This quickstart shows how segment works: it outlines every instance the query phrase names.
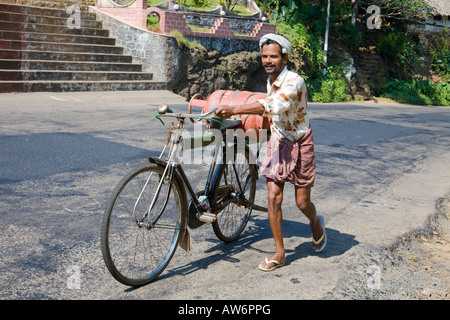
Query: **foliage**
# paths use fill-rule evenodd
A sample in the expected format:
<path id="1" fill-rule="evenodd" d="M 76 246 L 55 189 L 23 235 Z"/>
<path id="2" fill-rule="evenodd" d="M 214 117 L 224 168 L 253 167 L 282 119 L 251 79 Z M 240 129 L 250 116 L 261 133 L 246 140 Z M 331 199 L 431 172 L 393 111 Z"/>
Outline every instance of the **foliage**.
<path id="1" fill-rule="evenodd" d="M 156 31 L 160 30 L 160 25 L 159 16 L 154 16 L 151 14 L 150 13 L 147 17 L 147 28 L 152 31 Z"/>
<path id="2" fill-rule="evenodd" d="M 361 6 L 362 11 L 365 12 L 369 6 L 374 5 L 378 6 L 380 9 L 382 18 L 389 19 L 395 21 L 400 21 L 405 23 L 412 22 L 416 23 L 425 21 L 429 10 L 429 6 L 425 0 L 360 0 Z"/>
<path id="3" fill-rule="evenodd" d="M 391 74 L 401 79 L 408 79 L 410 75 L 415 73 L 418 66 L 424 63 L 422 58 L 418 57 L 416 53 L 417 49 L 415 44 L 408 33 L 397 31 L 392 31 L 380 38 L 378 45 L 378 49 L 381 55 L 389 67 Z"/>
<path id="4" fill-rule="evenodd" d="M 311 82 L 309 94 L 314 102 L 321 102 L 325 103 L 332 102 L 341 102 L 346 101 L 348 94 L 348 85 L 346 80 L 343 74 L 343 68 L 329 67 L 327 70 L 326 74 L 322 74 Z"/>
<path id="5" fill-rule="evenodd" d="M 277 32 L 285 36 L 292 44 L 293 48 L 289 58 L 295 66 L 295 71 L 302 75 L 308 82 L 310 97 L 313 101 L 322 102 L 338 102 L 347 100 L 348 90 L 348 85 L 343 73 L 344 68 L 340 66 L 341 61 L 332 61 L 328 58 L 328 65 L 325 64 L 324 40 L 327 15 L 327 5 L 315 5 L 309 0 L 272 0 L 270 1 L 257 1 L 258 6 L 271 16 L 271 22 L 277 24 Z M 334 0 L 331 7 L 330 28 L 330 38 L 335 42 L 340 41 L 349 47 L 358 46 L 361 42 L 361 33 L 351 22 L 351 0 Z M 322 71 L 326 66 L 328 71 L 324 76 Z"/>
<path id="6" fill-rule="evenodd" d="M 286 37 L 291 43 L 293 48 L 290 57 L 290 61 L 303 61 L 305 64 L 305 68 L 301 71 L 300 66 L 296 66 L 297 70 L 295 70 L 307 78 L 312 74 L 319 72 L 324 66 L 324 53 L 322 49 L 322 42 L 320 38 L 315 37 L 308 32 L 305 26 L 301 24 L 279 24 L 277 27 L 277 32 L 286 36 Z"/>
<path id="7" fill-rule="evenodd" d="M 429 49 L 432 63 L 432 67 L 435 72 L 446 79 L 450 79 L 450 33 L 448 27 L 447 27 L 442 30 L 438 36 L 432 37 L 429 38 Z"/>
<path id="8" fill-rule="evenodd" d="M 348 19 L 341 21 L 337 22 L 333 30 L 339 37 L 341 37 L 343 42 L 349 47 L 357 47 L 361 45 L 362 41 L 362 35 L 359 29 L 353 24 L 352 24 L 350 19 Z"/>
<path id="9" fill-rule="evenodd" d="M 383 86 L 384 93 L 381 97 L 389 98 L 401 103 L 425 105 L 450 106 L 450 83 L 448 82 L 433 83 L 432 81 L 419 78 L 408 80 L 409 81 L 394 79 Z"/>
<path id="10" fill-rule="evenodd" d="M 411 78 L 411 75 L 416 74 L 416 67 L 423 64 L 423 60 L 417 56 L 416 51 L 419 50 L 409 34 L 397 31 L 392 32 L 380 39 L 379 50 L 386 62 L 390 67 L 392 80 L 381 86 L 382 96 L 389 98 L 401 103 L 425 105 L 429 105 L 450 106 L 450 83 L 448 82 L 449 74 L 450 52 L 449 45 L 448 30 L 444 30 L 440 36 L 430 35 L 426 39 L 423 51 L 425 54 L 428 49 L 430 56 L 432 69 L 443 77 L 442 81 L 437 83 L 419 78 Z"/>
<path id="11" fill-rule="evenodd" d="M 231 11 L 233 10 L 237 3 L 237 1 L 235 0 L 219 0 L 219 4 L 222 5 L 226 6 L 227 9 Z"/>
<path id="12" fill-rule="evenodd" d="M 343 74 L 344 68 L 340 66 L 339 57 L 329 58 L 326 66 L 324 60 L 324 41 L 327 1 L 321 0 L 318 5 L 308 0 L 277 0 L 257 1 L 258 6 L 271 17 L 271 23 L 277 24 L 277 33 L 283 34 L 289 39 L 293 46 L 290 58 L 297 71 L 307 80 L 311 99 L 318 102 L 328 102 L 345 101 L 348 96 L 348 84 Z M 410 34 L 401 31 L 406 25 L 412 21 L 417 23 L 425 20 L 429 7 L 424 0 L 357 0 L 360 5 L 360 13 L 364 15 L 368 6 L 377 4 L 381 9 L 383 21 L 390 24 L 389 32 L 381 38 L 378 44 L 378 50 L 388 67 L 390 78 L 394 80 L 380 86 L 384 96 L 405 103 L 432 105 L 450 105 L 450 85 L 445 81 L 435 84 L 427 80 L 410 78 L 424 65 L 424 59 L 417 54 L 419 49 Z M 351 21 L 352 9 L 352 0 L 334 0 L 331 7 L 330 30 L 331 47 L 340 45 L 339 50 L 343 49 L 352 52 L 354 48 L 361 45 L 362 39 L 361 33 Z M 450 38 L 446 29 L 446 34 L 441 38 L 427 45 L 426 50 L 420 51 L 422 55 L 430 54 L 433 69 L 447 80 L 449 76 L 450 46 Z M 328 72 L 323 74 L 324 66 Z"/>
<path id="13" fill-rule="evenodd" d="M 198 7 L 207 7 L 209 4 L 209 0 L 193 0 L 194 5 Z"/>

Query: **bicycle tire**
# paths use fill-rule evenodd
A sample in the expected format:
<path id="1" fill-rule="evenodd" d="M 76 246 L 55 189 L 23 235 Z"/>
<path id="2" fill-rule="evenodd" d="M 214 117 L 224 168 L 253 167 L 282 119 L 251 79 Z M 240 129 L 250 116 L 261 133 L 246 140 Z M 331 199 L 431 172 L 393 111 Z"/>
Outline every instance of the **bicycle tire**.
<path id="1" fill-rule="evenodd" d="M 104 215 L 101 234 L 101 244 L 103 257 L 107 268 L 114 278 L 125 285 L 136 287 L 148 284 L 156 279 L 164 270 L 172 259 L 186 226 L 186 196 L 184 187 L 177 175 L 173 178 L 171 188 L 165 180 L 154 207 L 157 210 L 152 210 L 152 222 L 154 222 L 157 215 L 162 211 L 162 215 L 156 220 L 156 224 L 152 227 L 142 226 L 137 221 L 141 220 L 141 215 L 148 209 L 165 168 L 154 164 L 150 164 L 131 172 L 120 181 L 112 196 Z M 132 211 L 136 205 L 136 216 Z M 145 188 L 143 187 L 148 178 L 148 182 Z M 166 206 L 163 205 L 168 196 Z"/>
<path id="2" fill-rule="evenodd" d="M 235 167 L 244 192 L 244 196 L 231 203 L 217 214 L 217 219 L 212 224 L 214 232 L 219 239 L 226 243 L 234 241 L 239 238 L 246 226 L 251 214 L 256 192 L 257 168 L 250 156 L 250 152 L 247 147 L 244 152 L 239 151 L 235 144 L 234 149 L 234 155 L 232 163 L 226 163 L 226 154 L 224 154 L 224 160 L 222 164 L 219 164 L 215 171 L 214 176 L 212 190 L 212 205 L 233 196 L 232 194 L 238 191 L 239 187 L 233 165 L 233 163 Z"/>

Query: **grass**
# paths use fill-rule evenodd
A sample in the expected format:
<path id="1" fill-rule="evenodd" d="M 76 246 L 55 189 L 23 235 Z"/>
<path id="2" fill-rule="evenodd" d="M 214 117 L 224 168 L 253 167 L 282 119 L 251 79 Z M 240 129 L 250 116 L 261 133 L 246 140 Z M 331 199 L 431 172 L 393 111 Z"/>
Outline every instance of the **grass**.
<path id="1" fill-rule="evenodd" d="M 187 24 L 189 25 L 187 25 L 192 31 L 197 32 L 204 32 L 209 33 L 211 32 L 211 28 L 205 27 L 201 27 Z"/>
<path id="2" fill-rule="evenodd" d="M 153 15 L 148 15 L 147 18 L 147 28 L 152 31 L 158 31 L 160 30 L 159 17 L 151 16 Z"/>
<path id="3" fill-rule="evenodd" d="M 173 30 L 169 33 L 175 37 L 180 47 L 196 48 L 201 51 L 206 51 L 206 49 L 200 44 L 196 41 L 190 41 L 184 37 L 184 36 L 181 32 L 174 30 Z"/>

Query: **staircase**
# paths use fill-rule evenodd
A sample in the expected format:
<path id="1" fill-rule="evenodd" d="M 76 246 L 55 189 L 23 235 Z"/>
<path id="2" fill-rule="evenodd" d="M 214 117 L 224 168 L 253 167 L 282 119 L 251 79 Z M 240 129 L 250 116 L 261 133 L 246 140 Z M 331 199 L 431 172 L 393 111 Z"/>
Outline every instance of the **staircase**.
<path id="1" fill-rule="evenodd" d="M 68 0 L 47 2 L 34 0 L 34 5 L 9 4 L 0 2 L 0 92 L 77 91 L 123 90 L 141 90 L 166 89 L 166 83 L 153 81 L 153 74 L 142 72 L 142 65 L 132 63 L 132 57 L 123 54 L 123 48 L 115 45 L 115 39 L 109 37 L 109 31 L 102 28 L 102 22 L 97 20 L 95 14 L 89 13 L 86 6 L 74 4 L 81 11 L 72 11 L 66 12 L 66 8 L 72 4 Z"/>
<path id="2" fill-rule="evenodd" d="M 372 94 L 369 84 L 377 81 L 376 77 L 382 75 L 384 71 L 383 61 L 376 48 L 378 44 L 379 40 L 382 35 L 381 31 L 376 29 L 372 30 L 365 28 L 362 32 L 363 36 L 361 45 L 358 50 L 355 61 L 357 62 L 355 66 L 357 71 L 356 78 L 357 92 L 365 98 L 370 98 Z"/>

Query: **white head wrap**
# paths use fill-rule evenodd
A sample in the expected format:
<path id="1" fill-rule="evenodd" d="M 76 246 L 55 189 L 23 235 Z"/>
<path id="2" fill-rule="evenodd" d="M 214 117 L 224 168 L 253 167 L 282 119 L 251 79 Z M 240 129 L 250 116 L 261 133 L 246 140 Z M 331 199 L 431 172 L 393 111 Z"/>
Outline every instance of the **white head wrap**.
<path id="1" fill-rule="evenodd" d="M 259 45 L 262 51 L 263 44 L 264 45 L 269 39 L 276 42 L 281 46 L 283 55 L 284 54 L 289 54 L 291 50 L 292 46 L 290 42 L 284 37 L 280 35 L 274 34 L 268 34 L 263 36 L 260 40 Z"/>

